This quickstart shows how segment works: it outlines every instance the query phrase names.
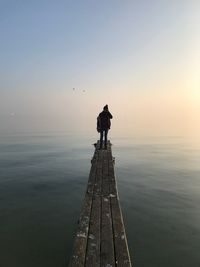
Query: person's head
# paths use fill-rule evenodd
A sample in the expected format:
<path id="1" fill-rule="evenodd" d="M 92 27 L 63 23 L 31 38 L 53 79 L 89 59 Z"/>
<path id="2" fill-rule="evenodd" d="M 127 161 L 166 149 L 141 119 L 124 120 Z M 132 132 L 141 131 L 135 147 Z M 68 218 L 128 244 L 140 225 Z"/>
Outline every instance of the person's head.
<path id="1" fill-rule="evenodd" d="M 104 111 L 108 111 L 108 105 L 105 105 L 103 108 Z"/>

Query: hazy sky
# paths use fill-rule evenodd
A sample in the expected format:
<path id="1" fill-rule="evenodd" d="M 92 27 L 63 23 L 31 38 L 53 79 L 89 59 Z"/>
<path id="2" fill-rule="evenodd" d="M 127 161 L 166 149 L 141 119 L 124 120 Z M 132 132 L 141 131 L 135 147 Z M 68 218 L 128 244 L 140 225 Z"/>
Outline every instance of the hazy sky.
<path id="1" fill-rule="evenodd" d="M 0 0 L 0 131 L 39 131 L 58 130 L 95 132 L 96 117 L 104 105 L 108 104 L 113 115 L 112 125 L 114 134 L 129 135 L 139 134 L 144 135 L 183 135 L 200 133 L 200 4 L 200 0 L 104 0 L 99 1 L 35 0 Z"/>

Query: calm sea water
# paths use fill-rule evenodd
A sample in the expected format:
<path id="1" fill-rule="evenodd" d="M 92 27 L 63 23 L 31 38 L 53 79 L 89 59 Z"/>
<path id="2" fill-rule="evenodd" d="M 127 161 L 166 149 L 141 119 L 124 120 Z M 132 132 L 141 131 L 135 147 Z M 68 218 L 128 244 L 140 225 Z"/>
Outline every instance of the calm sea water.
<path id="1" fill-rule="evenodd" d="M 72 250 L 73 240 L 86 187 L 90 168 L 90 162 L 94 149 L 92 145 L 96 140 L 94 136 L 90 137 L 74 135 L 63 133 L 23 134 L 1 135 L 0 140 L 0 267 L 58 267 L 66 266 Z M 113 155 L 116 160 L 116 175 L 131 257 L 135 267 L 189 267 L 200 267 L 200 214 L 199 210 L 200 202 L 200 144 L 195 140 L 178 137 L 163 137 L 161 138 L 112 138 L 113 148 Z"/>

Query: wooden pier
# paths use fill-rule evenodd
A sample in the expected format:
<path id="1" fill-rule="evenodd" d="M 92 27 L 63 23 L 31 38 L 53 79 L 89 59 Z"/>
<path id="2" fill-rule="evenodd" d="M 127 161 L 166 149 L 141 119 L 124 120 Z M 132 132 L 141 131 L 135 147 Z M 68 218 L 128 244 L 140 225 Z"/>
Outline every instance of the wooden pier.
<path id="1" fill-rule="evenodd" d="M 112 156 L 111 145 L 109 141 L 107 150 L 99 150 L 99 142 L 98 142 L 91 162 L 92 164 L 91 168 L 86 192 L 82 210 L 74 243 L 73 253 L 68 267 L 118 267 L 116 266 L 125 267 L 131 267 L 131 263 L 129 253 L 126 236 L 119 200 L 114 171 L 114 159 Z"/>

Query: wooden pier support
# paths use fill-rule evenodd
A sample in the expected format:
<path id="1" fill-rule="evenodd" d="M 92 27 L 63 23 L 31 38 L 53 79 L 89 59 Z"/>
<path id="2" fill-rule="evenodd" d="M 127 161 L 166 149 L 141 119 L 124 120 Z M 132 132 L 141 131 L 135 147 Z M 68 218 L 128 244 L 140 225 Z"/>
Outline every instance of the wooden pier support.
<path id="1" fill-rule="evenodd" d="M 91 162 L 92 164 L 91 168 L 86 192 L 82 210 L 74 243 L 73 253 L 68 267 L 131 267 L 131 263 L 129 253 L 123 220 L 119 200 L 114 171 L 114 159 L 112 156 L 111 145 L 109 141 L 107 150 L 99 150 L 99 142 L 98 142 Z"/>

